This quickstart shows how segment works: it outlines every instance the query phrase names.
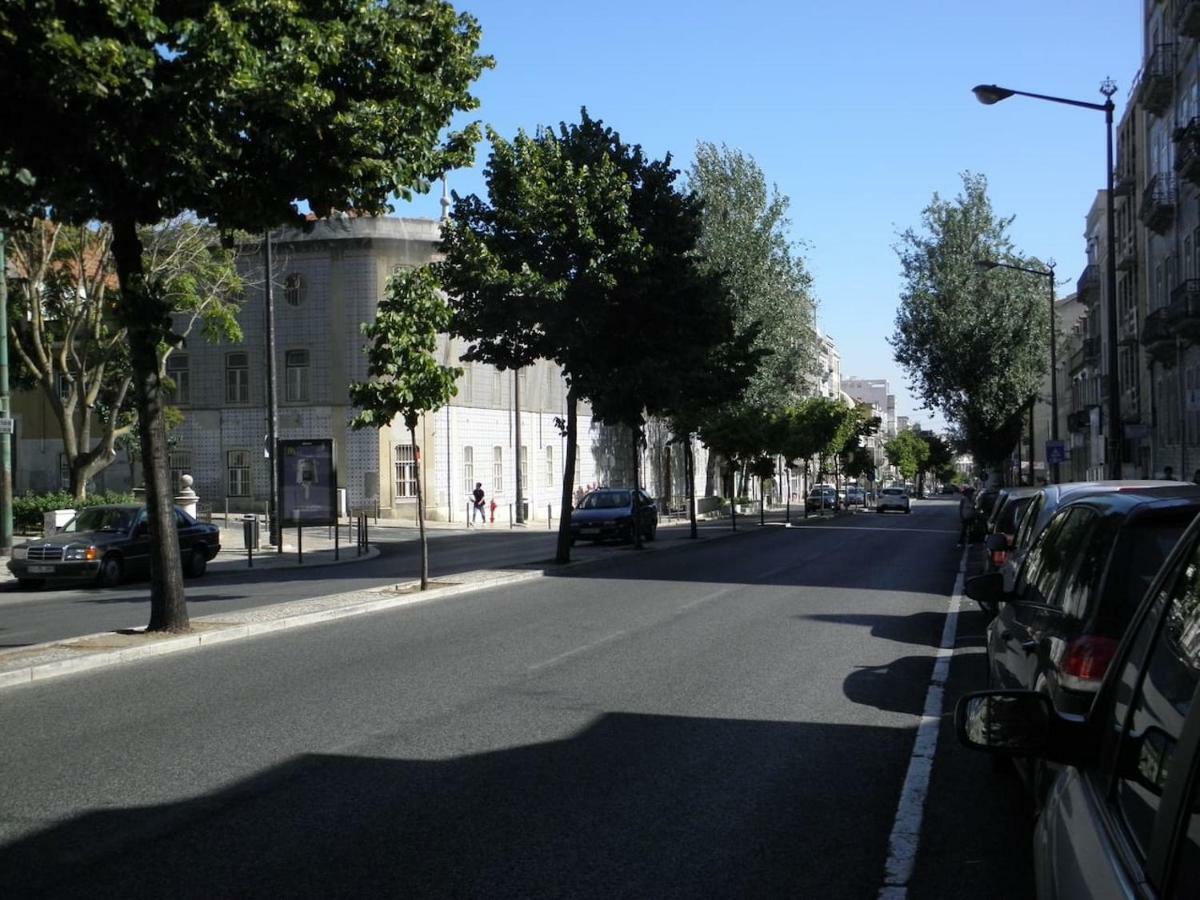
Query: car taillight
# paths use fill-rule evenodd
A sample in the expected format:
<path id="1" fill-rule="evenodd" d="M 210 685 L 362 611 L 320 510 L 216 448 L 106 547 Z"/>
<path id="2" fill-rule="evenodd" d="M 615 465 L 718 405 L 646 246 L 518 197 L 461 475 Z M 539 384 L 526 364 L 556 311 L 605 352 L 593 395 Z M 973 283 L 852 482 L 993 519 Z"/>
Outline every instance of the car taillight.
<path id="1" fill-rule="evenodd" d="M 1003 566 L 1007 558 L 1007 550 L 993 550 L 991 553 L 991 563 L 995 568 L 999 568 Z"/>
<path id="2" fill-rule="evenodd" d="M 1117 640 L 1109 637 L 1086 635 L 1075 638 L 1069 642 L 1060 667 L 1062 685 L 1070 689 L 1096 692 L 1116 652 L 1118 644 Z"/>

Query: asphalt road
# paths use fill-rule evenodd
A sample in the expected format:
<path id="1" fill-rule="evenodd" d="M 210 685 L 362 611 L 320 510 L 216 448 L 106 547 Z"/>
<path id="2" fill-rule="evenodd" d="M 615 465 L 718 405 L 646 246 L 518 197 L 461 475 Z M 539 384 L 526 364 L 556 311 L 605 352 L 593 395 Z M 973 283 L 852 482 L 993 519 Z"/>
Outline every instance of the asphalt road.
<path id="1" fill-rule="evenodd" d="M 959 558 L 950 505 L 930 503 L 906 517 L 857 516 L 801 529 L 750 529 L 729 539 L 663 554 L 631 555 L 540 580 L 58 680 L 4 694 L 0 717 L 0 881 L 19 896 L 560 897 L 876 897 L 882 882 L 887 844 Z M 1030 895 L 1027 821 L 1015 778 L 992 775 L 988 759 L 957 748 L 943 727 L 910 897 L 1021 897 Z M 982 615 L 969 611 L 959 622 L 964 647 L 951 669 L 950 695 L 979 686 Z"/>

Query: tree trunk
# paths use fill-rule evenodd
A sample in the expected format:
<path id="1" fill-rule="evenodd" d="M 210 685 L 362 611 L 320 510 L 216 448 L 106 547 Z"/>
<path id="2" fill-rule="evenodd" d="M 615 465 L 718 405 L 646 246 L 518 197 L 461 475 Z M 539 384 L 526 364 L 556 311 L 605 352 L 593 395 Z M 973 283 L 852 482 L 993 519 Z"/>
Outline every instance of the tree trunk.
<path id="1" fill-rule="evenodd" d="M 733 461 L 729 460 L 729 470 L 731 523 L 732 530 L 736 531 L 737 527 L 737 499 L 736 468 Z"/>
<path id="2" fill-rule="evenodd" d="M 559 563 L 566 563 L 570 561 L 570 525 L 577 450 L 577 396 L 573 387 L 567 393 L 567 443 L 564 464 L 564 471 L 562 483 L 560 522 L 555 560 Z"/>
<path id="3" fill-rule="evenodd" d="M 123 219 L 114 223 L 114 252 L 121 292 L 118 314 L 128 330 L 135 402 L 141 426 L 140 441 L 150 538 L 150 590 L 151 612 L 148 630 L 182 632 L 190 629 L 183 584 L 181 561 L 168 464 L 167 443 L 157 351 L 158 343 L 170 335 L 169 310 L 146 282 L 142 266 L 142 246 L 133 219 Z"/>
<path id="4" fill-rule="evenodd" d="M 425 516 L 422 483 L 422 475 L 423 469 L 419 462 L 419 451 L 415 431 L 415 425 L 409 426 L 412 455 L 416 469 L 415 485 L 417 505 L 417 516 L 419 529 L 420 551 L 420 588 L 423 592 L 428 588 L 429 572 L 429 566 L 428 547 L 424 522 Z"/>
<path id="5" fill-rule="evenodd" d="M 790 500 L 792 492 L 791 489 L 791 471 L 790 467 L 785 466 L 784 472 L 785 488 L 785 524 L 790 525 Z"/>
<path id="6" fill-rule="evenodd" d="M 632 440 L 632 454 L 631 458 L 633 470 L 632 508 L 633 512 L 632 531 L 633 545 L 636 550 L 642 549 L 641 508 L 639 486 L 639 462 L 640 426 L 632 426 L 631 430 Z"/>
<path id="7" fill-rule="evenodd" d="M 685 472 L 687 479 L 687 488 L 686 492 L 689 511 L 690 538 L 698 538 L 698 530 L 695 489 L 694 451 L 690 432 L 686 438 Z"/>

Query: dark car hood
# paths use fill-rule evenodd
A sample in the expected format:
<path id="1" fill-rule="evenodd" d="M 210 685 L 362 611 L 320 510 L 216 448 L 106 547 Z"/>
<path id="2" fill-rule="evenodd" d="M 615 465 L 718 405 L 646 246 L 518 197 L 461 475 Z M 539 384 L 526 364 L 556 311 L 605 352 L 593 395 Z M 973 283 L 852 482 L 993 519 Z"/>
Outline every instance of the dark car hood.
<path id="1" fill-rule="evenodd" d="M 33 539 L 20 546 L 65 546 L 75 544 L 102 546 L 111 543 L 125 541 L 129 536 L 127 532 L 104 531 L 90 531 L 88 532 L 59 532 L 47 537 Z"/>
<path id="2" fill-rule="evenodd" d="M 619 519 L 632 517 L 632 511 L 630 507 L 621 507 L 617 508 L 589 509 L 574 509 L 571 514 L 571 522 L 581 524 L 597 524 L 614 521 Z"/>

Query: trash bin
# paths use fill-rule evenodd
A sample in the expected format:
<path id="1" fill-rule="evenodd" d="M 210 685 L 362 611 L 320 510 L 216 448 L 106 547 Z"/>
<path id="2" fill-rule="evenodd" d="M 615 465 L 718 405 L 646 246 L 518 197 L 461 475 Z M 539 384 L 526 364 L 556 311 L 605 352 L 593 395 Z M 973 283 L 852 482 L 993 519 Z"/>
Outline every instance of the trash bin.
<path id="1" fill-rule="evenodd" d="M 259 549 L 259 521 L 257 516 L 251 515 L 247 515 L 243 517 L 243 527 L 244 549 Z"/>

